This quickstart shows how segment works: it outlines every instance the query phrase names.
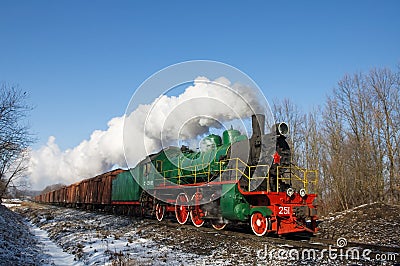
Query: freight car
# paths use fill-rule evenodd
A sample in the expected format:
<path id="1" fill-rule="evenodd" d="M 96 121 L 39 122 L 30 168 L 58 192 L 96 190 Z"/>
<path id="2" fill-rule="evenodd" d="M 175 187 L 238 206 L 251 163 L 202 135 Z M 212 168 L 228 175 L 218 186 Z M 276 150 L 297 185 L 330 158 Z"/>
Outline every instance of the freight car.
<path id="1" fill-rule="evenodd" d="M 178 223 L 185 224 L 190 219 L 196 227 L 201 227 L 207 220 L 216 230 L 222 230 L 228 223 L 249 224 L 255 235 L 262 236 L 268 233 L 281 235 L 296 233 L 313 233 L 317 232 L 317 208 L 315 201 L 317 195 L 309 192 L 315 188 L 317 181 L 317 172 L 297 167 L 291 163 L 291 152 L 285 137 L 289 128 L 284 122 L 274 125 L 270 133 L 264 134 L 265 120 L 264 115 L 252 115 L 253 134 L 250 138 L 231 128 L 223 132 L 222 137 L 212 134 L 203 139 L 204 148 L 198 152 L 193 151 L 186 147 L 169 147 L 148 156 L 133 168 L 128 170 L 118 169 L 36 197 L 35 201 L 91 209 L 103 209 L 117 213 L 154 217 L 161 222 L 168 213 L 174 214 Z"/>

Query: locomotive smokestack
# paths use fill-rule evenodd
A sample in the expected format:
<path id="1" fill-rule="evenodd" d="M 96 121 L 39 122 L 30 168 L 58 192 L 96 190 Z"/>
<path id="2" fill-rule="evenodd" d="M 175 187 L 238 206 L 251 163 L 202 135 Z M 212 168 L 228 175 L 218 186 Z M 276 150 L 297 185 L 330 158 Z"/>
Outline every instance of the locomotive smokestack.
<path id="1" fill-rule="evenodd" d="M 261 114 L 254 114 L 256 115 L 252 115 L 252 131 L 253 129 L 252 137 L 264 135 L 265 119 L 265 115 Z"/>
<path id="2" fill-rule="evenodd" d="M 252 128 L 253 132 L 251 137 L 250 140 L 250 156 L 249 161 L 251 165 L 257 165 L 258 162 L 260 157 L 261 149 L 261 145 L 262 135 L 264 135 L 265 120 L 265 116 L 262 114 L 254 114 L 256 115 L 252 115 Z"/>

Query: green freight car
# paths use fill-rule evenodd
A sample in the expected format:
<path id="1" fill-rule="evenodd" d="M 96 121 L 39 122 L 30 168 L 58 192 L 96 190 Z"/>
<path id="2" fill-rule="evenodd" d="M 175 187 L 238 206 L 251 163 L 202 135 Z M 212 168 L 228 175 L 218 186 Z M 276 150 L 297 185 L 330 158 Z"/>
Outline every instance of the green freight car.
<path id="1" fill-rule="evenodd" d="M 112 200 L 113 204 L 127 204 L 139 201 L 142 191 L 142 189 L 137 182 L 133 177 L 130 171 L 125 171 L 119 174 L 118 174 L 116 178 L 112 181 Z"/>

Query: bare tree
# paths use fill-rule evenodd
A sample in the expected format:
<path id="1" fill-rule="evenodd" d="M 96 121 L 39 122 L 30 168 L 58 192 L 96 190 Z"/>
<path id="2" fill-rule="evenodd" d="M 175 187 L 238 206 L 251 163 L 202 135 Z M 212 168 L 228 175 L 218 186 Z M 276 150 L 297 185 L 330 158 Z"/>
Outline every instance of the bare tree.
<path id="1" fill-rule="evenodd" d="M 400 200 L 400 66 L 397 72 L 387 69 L 374 69 L 367 73 L 359 73 L 352 75 L 345 75 L 338 83 L 331 96 L 327 98 L 323 109 L 304 114 L 296 105 L 287 99 L 280 101 L 275 101 L 272 107 L 278 120 L 289 122 L 291 130 L 289 142 L 292 149 L 294 162 L 305 167 L 319 170 L 319 183 L 318 192 L 323 200 L 321 204 L 325 212 L 344 210 L 361 204 L 379 201 L 388 201 L 397 204 Z"/>
<path id="2" fill-rule="evenodd" d="M 7 193 L 7 189 L 12 183 L 23 175 L 27 167 L 28 147 L 33 141 L 32 135 L 29 132 L 29 128 L 25 120 L 27 115 L 31 108 L 26 102 L 27 98 L 26 92 L 21 91 L 18 87 L 5 84 L 1 84 L 0 87 L 0 200 Z"/>
<path id="3" fill-rule="evenodd" d="M 394 73 L 387 69 L 380 69 L 364 73 L 356 74 L 352 76 L 347 75 L 339 82 L 333 93 L 332 97 L 328 99 L 324 113 L 323 123 L 324 127 L 324 146 L 323 153 L 326 160 L 321 160 L 323 176 L 326 182 L 327 190 L 327 198 L 333 210 L 347 209 L 365 203 L 382 200 L 395 202 L 399 201 L 399 162 L 398 158 L 399 150 L 400 125 L 399 114 L 399 73 Z"/>
<path id="4" fill-rule="evenodd" d="M 292 161 L 299 165 L 306 165 L 304 161 L 302 156 L 302 152 L 304 141 L 303 129 L 305 125 L 305 116 L 298 106 L 291 101 L 287 97 L 281 101 L 274 101 L 272 107 L 273 112 L 275 116 L 276 122 L 284 122 L 288 123 L 290 128 L 288 141 L 290 146 L 292 150 Z"/>
<path id="5" fill-rule="evenodd" d="M 379 137 L 385 145 L 385 152 L 381 159 L 388 173 L 388 194 L 391 200 L 394 195 L 396 186 L 398 183 L 398 173 L 399 167 L 396 163 L 396 153 L 398 157 L 399 149 L 400 125 L 399 117 L 400 85 L 400 80 L 399 73 L 394 73 L 387 69 L 374 69 L 369 74 L 368 79 L 374 102 L 375 112 L 375 124 L 380 129 L 380 133 Z"/>

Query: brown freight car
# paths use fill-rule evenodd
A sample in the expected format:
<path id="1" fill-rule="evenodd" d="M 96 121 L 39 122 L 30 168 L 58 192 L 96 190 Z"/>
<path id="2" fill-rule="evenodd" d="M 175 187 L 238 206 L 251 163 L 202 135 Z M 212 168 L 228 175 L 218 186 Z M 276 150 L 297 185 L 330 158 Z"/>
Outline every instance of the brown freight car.
<path id="1" fill-rule="evenodd" d="M 56 204 L 69 207 L 80 207 L 88 209 L 97 209 L 111 206 L 112 188 L 112 182 L 117 176 L 117 175 L 126 170 L 116 169 L 98 176 L 80 181 L 65 187 L 42 194 L 36 197 L 35 201 L 46 203 Z"/>
<path id="2" fill-rule="evenodd" d="M 79 183 L 79 197 L 81 201 L 80 203 L 89 209 L 100 208 L 111 205 L 112 180 L 115 179 L 118 174 L 125 171 L 121 169 L 117 169 L 112 171 L 102 174 L 92 178 L 84 180 Z"/>
<path id="3" fill-rule="evenodd" d="M 53 191 L 54 195 L 54 203 L 58 204 L 59 205 L 64 205 L 65 203 L 65 187 L 63 187 L 57 190 Z"/>
<path id="4" fill-rule="evenodd" d="M 66 187 L 66 201 L 65 203 L 67 207 L 75 207 L 78 200 L 77 198 L 79 186 L 79 182 L 72 184 Z"/>
<path id="5" fill-rule="evenodd" d="M 65 186 L 61 188 L 61 192 L 59 201 L 61 205 L 65 205 L 66 201 L 66 186 Z"/>

